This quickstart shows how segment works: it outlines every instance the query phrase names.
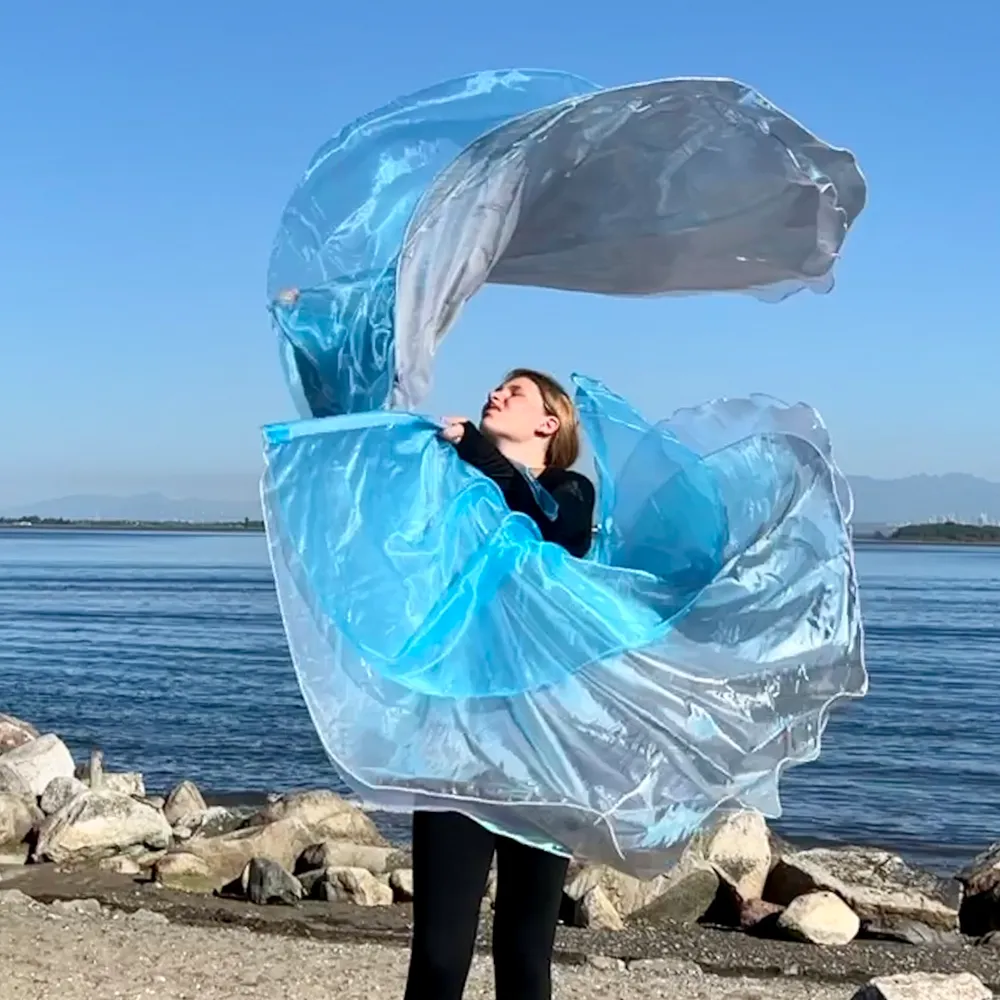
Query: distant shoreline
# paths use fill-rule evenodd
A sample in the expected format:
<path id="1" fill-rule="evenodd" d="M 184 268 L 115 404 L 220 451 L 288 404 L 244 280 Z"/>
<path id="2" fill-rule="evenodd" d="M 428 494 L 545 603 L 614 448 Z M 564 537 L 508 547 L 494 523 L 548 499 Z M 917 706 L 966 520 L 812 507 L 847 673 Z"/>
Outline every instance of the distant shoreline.
<path id="1" fill-rule="evenodd" d="M 78 530 L 113 532 L 186 533 L 243 533 L 259 534 L 264 532 L 263 521 L 203 522 L 135 521 L 113 520 L 24 519 L 0 519 L 0 530 L 50 530 L 55 531 Z"/>

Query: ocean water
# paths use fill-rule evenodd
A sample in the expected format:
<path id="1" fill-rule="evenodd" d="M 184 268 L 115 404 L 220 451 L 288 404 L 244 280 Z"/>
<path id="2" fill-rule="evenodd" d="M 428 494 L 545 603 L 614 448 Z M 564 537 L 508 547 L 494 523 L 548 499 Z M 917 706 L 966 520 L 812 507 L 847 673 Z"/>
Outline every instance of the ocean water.
<path id="1" fill-rule="evenodd" d="M 164 790 L 183 777 L 218 795 L 340 785 L 317 740 L 298 690 L 286 648 L 262 535 L 145 533 L 0 529 L 0 708 L 60 734 L 81 759 L 95 745 L 104 748 L 109 769 L 141 769 L 150 789 Z M 820 761 L 790 770 L 783 781 L 784 817 L 775 827 L 789 838 L 820 842 L 853 842 L 887 847 L 926 867 L 948 873 L 1000 835 L 1000 680 L 1000 549 L 861 544 L 857 556 L 865 612 L 871 691 L 865 700 L 846 704 L 831 719 Z"/>

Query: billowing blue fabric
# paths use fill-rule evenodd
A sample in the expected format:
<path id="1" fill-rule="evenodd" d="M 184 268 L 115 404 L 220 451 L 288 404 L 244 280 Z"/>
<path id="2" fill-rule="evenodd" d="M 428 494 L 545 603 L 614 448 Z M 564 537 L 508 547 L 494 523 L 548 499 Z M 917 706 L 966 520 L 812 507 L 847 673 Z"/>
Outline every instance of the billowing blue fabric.
<path id="1" fill-rule="evenodd" d="M 747 86 L 725 79 L 676 79 L 604 90 L 570 74 L 516 70 L 475 74 L 410 95 L 354 122 L 318 152 L 284 212 L 269 267 L 268 292 L 289 384 L 304 416 L 325 416 L 383 408 L 417 408 L 427 394 L 434 351 L 467 300 L 487 281 L 623 295 L 679 294 L 718 290 L 743 291 L 774 300 L 807 286 L 825 292 L 847 231 L 865 203 L 866 187 L 851 153 L 828 146 Z M 302 293 L 294 303 L 279 301 L 279 292 L 292 288 Z"/>
<path id="2" fill-rule="evenodd" d="M 404 412 L 370 412 L 268 427 L 263 498 L 276 583 L 295 668 L 316 728 L 338 771 L 366 803 L 385 809 L 458 809 L 491 827 L 548 849 L 610 863 L 637 874 L 653 874 L 718 807 L 749 806 L 776 815 L 780 768 L 816 756 L 830 704 L 866 690 L 856 583 L 840 475 L 832 459 L 825 430 L 813 411 L 760 398 L 710 405 L 654 426 L 596 381 L 578 378 L 577 402 L 596 460 L 600 501 L 594 552 L 582 561 L 543 541 L 533 521 L 506 508 L 498 486 L 459 459 L 432 421 Z"/>

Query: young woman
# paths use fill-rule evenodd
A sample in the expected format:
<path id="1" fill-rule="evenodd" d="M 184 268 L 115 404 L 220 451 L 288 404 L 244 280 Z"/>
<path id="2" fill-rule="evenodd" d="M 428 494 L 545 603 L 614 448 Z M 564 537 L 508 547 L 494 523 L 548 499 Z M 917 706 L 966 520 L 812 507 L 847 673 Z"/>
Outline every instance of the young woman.
<path id="1" fill-rule="evenodd" d="M 551 957 L 568 860 L 496 834 L 457 812 L 417 812 L 413 820 L 414 934 L 405 1000 L 461 1000 L 472 958 L 482 901 L 493 856 L 497 857 L 498 878 L 493 933 L 493 951 L 497 1000 L 548 1000 L 551 996 Z M 562 546 L 574 556 L 583 557 L 590 548 L 595 497 L 591 481 L 569 469 L 579 454 L 578 418 L 571 398 L 555 380 L 539 372 L 518 368 L 488 398 L 478 427 L 464 418 L 446 418 L 441 436 L 454 445 L 460 457 L 498 483 L 509 507 L 533 518 L 545 540 Z M 554 499 L 559 511 L 554 518 L 543 512 L 524 473 L 525 468 Z"/>

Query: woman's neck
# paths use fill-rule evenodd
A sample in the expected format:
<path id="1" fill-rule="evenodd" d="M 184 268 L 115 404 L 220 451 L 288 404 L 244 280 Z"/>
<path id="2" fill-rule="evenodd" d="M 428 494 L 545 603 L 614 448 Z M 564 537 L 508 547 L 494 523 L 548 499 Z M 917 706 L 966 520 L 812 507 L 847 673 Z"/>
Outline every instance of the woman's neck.
<path id="1" fill-rule="evenodd" d="M 535 475 L 540 474 L 546 468 L 546 456 L 547 444 L 539 441 L 515 442 L 504 439 L 493 439 L 493 442 L 502 455 L 510 461 L 528 469 Z"/>

